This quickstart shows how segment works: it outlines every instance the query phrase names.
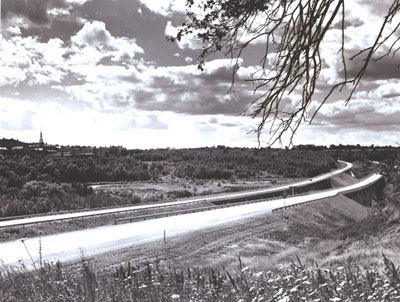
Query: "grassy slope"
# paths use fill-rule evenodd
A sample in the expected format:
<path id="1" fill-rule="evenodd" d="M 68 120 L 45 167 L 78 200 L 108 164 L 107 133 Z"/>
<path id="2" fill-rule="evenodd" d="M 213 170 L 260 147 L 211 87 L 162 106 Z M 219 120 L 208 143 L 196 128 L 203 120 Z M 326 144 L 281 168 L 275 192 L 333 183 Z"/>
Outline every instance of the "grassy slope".
<path id="1" fill-rule="evenodd" d="M 252 267 L 269 269 L 280 263 L 291 260 L 298 254 L 305 263 L 311 263 L 316 260 L 323 263 L 328 255 L 336 257 L 344 253 L 347 246 L 351 246 L 351 238 L 343 226 L 356 225 L 358 221 L 368 217 L 369 212 L 366 208 L 343 196 L 333 198 L 273 214 L 267 214 L 230 223 L 220 227 L 210 228 L 181 236 L 167 239 L 167 243 L 160 242 L 144 245 L 133 246 L 118 253 L 108 254 L 103 257 L 97 257 L 94 261 L 102 267 L 109 266 L 128 260 L 138 264 L 154 260 L 157 256 L 167 264 L 173 264 L 178 267 L 194 266 L 209 267 L 228 267 L 235 265 L 239 256 Z"/>

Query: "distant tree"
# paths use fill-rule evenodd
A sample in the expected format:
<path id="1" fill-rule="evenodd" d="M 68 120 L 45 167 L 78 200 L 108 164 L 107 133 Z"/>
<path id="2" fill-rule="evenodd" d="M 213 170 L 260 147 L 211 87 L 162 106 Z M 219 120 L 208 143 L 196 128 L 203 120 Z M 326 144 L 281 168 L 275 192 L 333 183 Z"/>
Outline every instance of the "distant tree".
<path id="1" fill-rule="evenodd" d="M 261 68 L 251 80 L 254 84 L 254 90 L 262 94 L 252 104 L 252 117 L 262 117 L 257 130 L 259 140 L 266 123 L 273 122 L 269 127 L 271 136 L 270 144 L 280 140 L 285 132 L 291 133 L 291 143 L 294 134 L 302 122 L 307 121 L 311 122 L 320 109 L 333 93 L 341 90 L 345 87 L 349 88 L 346 101 L 350 101 L 355 90 L 359 85 L 370 63 L 378 61 L 387 56 L 396 54 L 399 49 L 398 33 L 400 25 L 395 17 L 400 9 L 400 0 L 389 0 L 381 4 L 389 3 L 388 10 L 376 32 L 370 34 L 375 36 L 372 44 L 352 55 L 345 54 L 345 36 L 347 16 L 344 11 L 346 0 L 186 0 L 188 21 L 181 26 L 175 37 L 167 37 L 173 41 L 188 35 L 195 35 L 203 44 L 199 57 L 199 68 L 202 69 L 206 60 L 211 54 L 222 51 L 236 61 L 233 71 L 233 82 L 244 50 L 256 40 L 265 39 L 265 50 L 260 57 Z M 338 46 L 338 54 L 344 76 L 326 90 L 326 95 L 322 99 L 319 107 L 310 112 L 311 103 L 318 88 L 317 80 L 324 68 L 321 51 L 321 43 L 327 40 L 327 31 L 337 26 L 338 22 L 341 33 L 341 42 Z M 283 110 L 283 103 L 294 89 L 301 89 L 301 97 L 293 108 Z M 361 62 L 357 72 L 349 74 L 347 64 L 356 58 Z M 202 10 L 201 14 L 193 12 L 198 8 Z M 270 53 L 275 53 L 275 57 L 271 61 Z M 358 39 L 354 35 L 351 39 Z"/>
<path id="2" fill-rule="evenodd" d="M 23 184 L 20 176 L 19 176 L 15 173 L 12 170 L 8 178 L 7 185 L 9 187 L 20 188 Z"/>

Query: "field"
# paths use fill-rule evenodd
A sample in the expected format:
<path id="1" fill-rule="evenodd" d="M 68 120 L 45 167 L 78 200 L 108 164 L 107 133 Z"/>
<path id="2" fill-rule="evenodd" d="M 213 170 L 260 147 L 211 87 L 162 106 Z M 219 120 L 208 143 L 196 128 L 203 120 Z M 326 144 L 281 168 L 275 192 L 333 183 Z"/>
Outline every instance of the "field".
<path id="1" fill-rule="evenodd" d="M 293 180 L 289 178 L 277 177 L 270 176 L 266 179 L 238 180 L 191 180 L 173 179 L 169 177 L 164 177 L 156 182 L 123 182 L 115 183 L 111 182 L 104 184 L 96 184 L 90 185 L 95 193 L 105 193 L 112 196 L 122 197 L 132 197 L 137 196 L 142 200 L 152 200 L 151 196 L 159 196 L 158 201 L 195 196 L 222 193 L 261 188 L 265 188 L 286 183 Z"/>

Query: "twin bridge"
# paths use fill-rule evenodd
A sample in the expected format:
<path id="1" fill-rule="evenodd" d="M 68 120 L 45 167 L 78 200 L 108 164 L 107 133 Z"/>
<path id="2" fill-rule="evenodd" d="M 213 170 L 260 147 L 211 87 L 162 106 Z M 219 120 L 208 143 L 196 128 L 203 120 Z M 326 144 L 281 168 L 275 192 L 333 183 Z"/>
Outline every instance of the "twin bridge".
<path id="1" fill-rule="evenodd" d="M 18 219 L 0 221 L 0 228 L 15 227 L 38 223 L 43 223 L 61 220 L 136 211 L 142 209 L 171 207 L 207 201 L 210 206 L 196 209 L 189 206 L 189 210 L 179 211 L 170 211 L 158 214 L 120 219 L 116 224 L 107 225 L 95 228 L 31 238 L 0 243 L 0 263 L 19 266 L 23 264 L 27 267 L 34 268 L 44 261 L 78 261 L 83 253 L 87 257 L 131 247 L 135 245 L 163 240 L 166 233 L 168 237 L 177 236 L 204 229 L 208 227 L 214 227 L 241 219 L 268 213 L 311 202 L 315 202 L 341 194 L 351 197 L 368 206 L 373 198 L 378 197 L 383 187 L 383 177 L 379 174 L 373 174 L 353 184 L 346 186 L 299 194 L 316 186 L 326 187 L 331 177 L 351 170 L 353 164 L 342 162 L 343 168 L 312 178 L 287 185 L 272 188 L 182 200 L 173 202 L 82 212 L 30 217 Z"/>
<path id="2" fill-rule="evenodd" d="M 0 228 L 14 227 L 42 223 L 74 219 L 105 215 L 131 212 L 149 209 L 155 210 L 165 208 L 172 208 L 167 213 L 117 219 L 115 223 L 126 222 L 131 222 L 135 220 L 157 218 L 172 215 L 177 215 L 201 211 L 217 209 L 218 207 L 237 206 L 253 202 L 274 201 L 275 205 L 280 199 L 283 204 L 297 204 L 334 196 L 338 194 L 343 194 L 353 199 L 366 206 L 370 206 L 373 199 L 381 196 L 383 189 L 384 183 L 382 175 L 376 173 L 358 181 L 357 183 L 339 188 L 331 188 L 331 178 L 345 172 L 351 173 L 352 164 L 344 161 L 337 161 L 344 166 L 339 169 L 308 179 L 284 185 L 265 189 L 246 191 L 193 198 L 171 202 L 123 207 L 99 209 L 95 210 L 71 212 L 49 215 L 41 215 L 23 216 L 16 219 L 12 217 L 0 218 Z M 201 202 L 208 202 L 213 206 L 182 211 L 172 211 L 175 206 L 195 204 Z M 326 189 L 317 193 L 305 193 L 311 190 L 320 190 Z M 275 209 L 282 208 L 276 205 Z"/>
<path id="3" fill-rule="evenodd" d="M 235 204 L 242 202 L 248 202 L 266 199 L 282 199 L 289 200 L 292 198 L 302 196 L 309 196 L 304 198 L 310 200 L 318 195 L 306 193 L 312 191 L 320 191 L 321 195 L 328 197 L 340 194 L 345 195 L 357 201 L 365 206 L 370 206 L 373 199 L 382 197 L 384 182 L 383 176 L 377 173 L 368 176 L 351 185 L 345 186 L 338 188 L 332 188 L 331 183 L 331 178 L 344 173 L 350 173 L 354 176 L 351 170 L 354 166 L 350 163 L 339 160 L 343 167 L 334 171 L 301 181 L 266 189 L 248 191 L 235 193 L 223 194 L 216 196 L 198 199 L 195 201 L 208 201 L 215 205 Z"/>

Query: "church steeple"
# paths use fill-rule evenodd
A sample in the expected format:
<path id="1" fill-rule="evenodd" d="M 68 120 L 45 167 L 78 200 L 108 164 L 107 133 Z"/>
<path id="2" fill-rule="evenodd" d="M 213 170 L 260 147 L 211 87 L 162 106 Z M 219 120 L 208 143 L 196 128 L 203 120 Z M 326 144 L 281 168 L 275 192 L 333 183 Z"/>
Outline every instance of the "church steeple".
<path id="1" fill-rule="evenodd" d="M 41 130 L 40 132 L 39 147 L 43 147 L 44 146 L 44 142 L 42 132 Z"/>

